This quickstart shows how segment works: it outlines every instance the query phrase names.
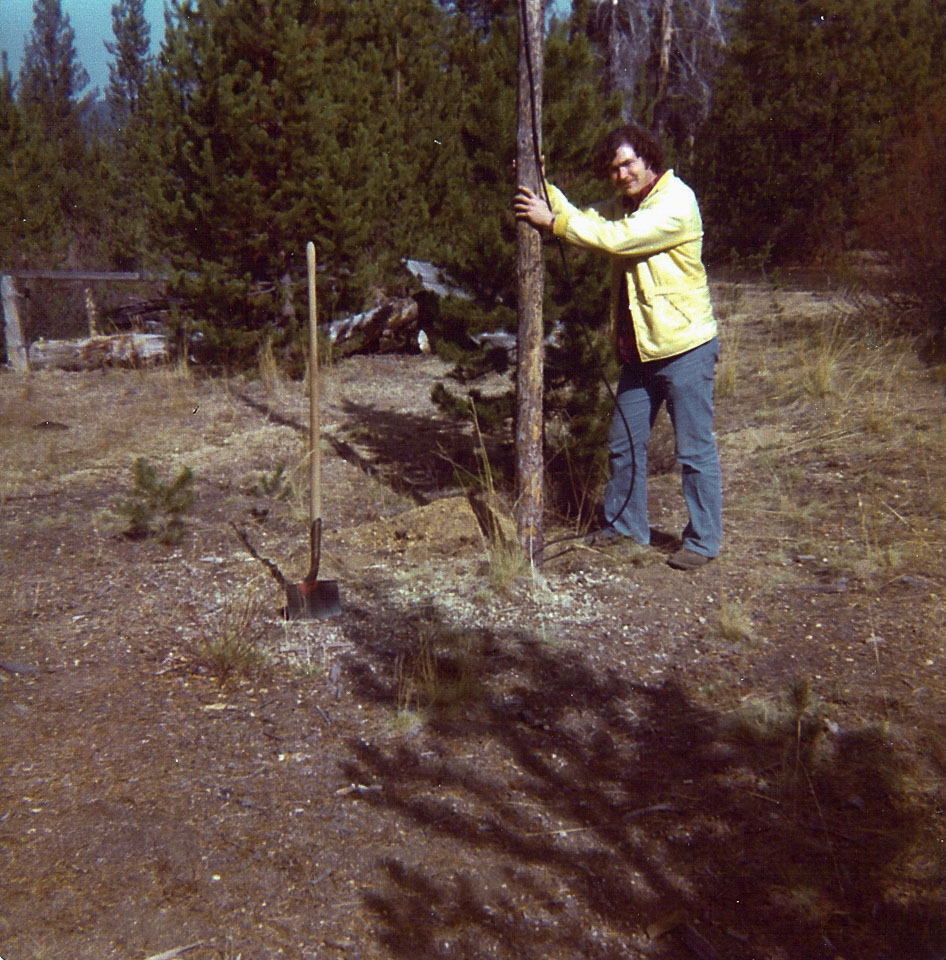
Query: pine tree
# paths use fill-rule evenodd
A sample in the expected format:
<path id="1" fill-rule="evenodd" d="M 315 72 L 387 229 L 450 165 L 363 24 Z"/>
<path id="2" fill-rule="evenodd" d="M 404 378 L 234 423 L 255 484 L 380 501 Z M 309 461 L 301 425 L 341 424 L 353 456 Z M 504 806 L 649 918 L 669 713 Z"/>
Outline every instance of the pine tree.
<path id="1" fill-rule="evenodd" d="M 22 219 L 20 204 L 22 197 L 21 186 L 17 181 L 17 175 L 22 123 L 13 94 L 13 84 L 8 65 L 7 52 L 3 51 L 0 60 L 0 217 L 7 228 L 0 233 L 0 267 L 8 266 L 13 262 L 16 255 Z"/>
<path id="2" fill-rule="evenodd" d="M 32 135 L 14 95 L 15 91 L 4 52 L 0 69 L 0 216 L 5 227 L 0 233 L 0 266 L 17 267 L 46 266 L 57 237 L 61 240 L 61 208 L 55 191 L 50 188 L 50 177 L 55 175 L 58 169 L 54 146 L 41 136 Z"/>
<path id="3" fill-rule="evenodd" d="M 150 26 L 144 14 L 144 0 L 119 0 L 111 9 L 114 42 L 105 42 L 106 49 L 115 59 L 108 65 L 109 81 L 106 91 L 106 99 L 114 119 L 121 125 L 137 113 L 153 66 L 153 58 L 150 54 Z"/>
<path id="4" fill-rule="evenodd" d="M 73 263 L 91 254 L 80 238 L 94 234 L 88 218 L 96 205 L 90 194 L 100 187 L 88 176 L 86 139 L 83 124 L 87 117 L 93 93 L 80 96 L 89 83 L 87 73 L 78 61 L 74 43 L 74 31 L 58 0 L 33 0 L 34 19 L 21 70 L 17 100 L 23 123 L 23 135 L 16 177 L 29 186 L 29 207 L 25 217 L 31 228 L 27 244 L 49 266 L 57 252 L 68 248 Z M 56 207 L 56 216 L 49 216 L 52 207 Z"/>
<path id="5" fill-rule="evenodd" d="M 91 94 L 80 100 L 80 95 L 89 83 L 88 74 L 78 61 L 75 46 L 75 36 L 68 15 L 63 13 L 60 0 L 33 0 L 34 18 L 20 73 L 19 100 L 26 107 L 36 111 L 41 119 L 47 136 L 71 142 L 76 137 L 82 114 L 91 100 Z"/>
<path id="6" fill-rule="evenodd" d="M 488 32 L 499 20 L 516 18 L 520 0 L 448 0 L 442 4 L 453 13 L 465 19 L 470 26 L 479 31 Z"/>
<path id="7" fill-rule="evenodd" d="M 515 293 L 513 223 L 508 207 L 514 184 L 511 162 L 515 153 L 516 108 L 514 99 L 517 26 L 514 18 L 497 18 L 486 32 L 458 32 L 452 62 L 464 78 L 461 133 L 467 166 L 456 182 L 453 206 L 458 215 L 449 250 L 451 271 L 477 292 L 483 321 L 515 323 Z M 601 474 L 609 405 L 601 379 L 601 368 L 609 363 L 610 351 L 607 334 L 608 272 L 600 257 L 569 249 L 563 253 L 558 244 L 548 244 L 546 260 L 550 274 L 543 314 L 548 329 L 560 331 L 545 368 L 546 422 L 554 426 L 548 434 L 548 489 L 550 502 L 564 513 L 574 514 L 589 506 Z M 597 140 L 621 121 L 621 98 L 604 94 L 598 59 L 585 33 L 564 22 L 551 25 L 546 41 L 544 78 L 544 147 L 549 177 L 577 203 L 590 203 L 606 196 L 609 187 L 594 180 L 590 164 Z M 492 421 L 488 400 L 477 404 L 481 425 Z M 509 397 L 501 397 L 496 405 L 500 413 L 509 409 Z M 497 301 L 503 303 L 503 312 L 492 308 Z M 445 409 L 450 399 L 441 397 Z"/>
<path id="8" fill-rule="evenodd" d="M 242 0 L 180 0 L 173 5 L 154 100 L 149 110 L 151 126 L 161 131 L 168 172 L 157 209 L 173 264 L 201 278 L 190 286 L 204 316 L 215 318 L 213 337 L 226 327 L 225 339 L 248 348 L 270 324 L 290 334 L 295 313 L 291 296 L 300 274 L 298 259 L 309 238 L 318 248 L 322 311 L 335 314 L 360 310 L 370 302 L 372 290 L 393 283 L 402 258 L 432 254 L 439 224 L 457 215 L 446 203 L 450 181 L 461 171 L 457 126 L 462 84 L 456 72 L 445 68 L 448 20 L 432 0 L 393 0 L 385 5 L 361 0 L 276 0 L 268 5 Z"/>
<path id="9" fill-rule="evenodd" d="M 515 156 L 516 108 L 516 22 L 512 17 L 496 19 L 486 34 L 468 30 L 463 22 L 454 25 L 457 31 L 451 49 L 451 66 L 463 79 L 456 136 L 462 151 L 460 166 L 447 190 L 454 219 L 443 226 L 445 264 L 459 280 L 471 286 L 484 303 L 504 300 L 510 304 L 514 291 L 514 233 L 508 210 L 512 179 L 512 162 Z"/>
<path id="10" fill-rule="evenodd" d="M 439 236 L 441 224 L 452 215 L 445 202 L 451 191 L 451 180 L 459 169 L 458 118 L 462 84 L 455 72 L 445 68 L 449 46 L 448 21 L 432 0 L 392 0 L 384 5 L 365 0 L 329 3 L 324 32 L 326 55 L 323 67 L 324 83 L 338 104 L 340 155 L 328 161 L 339 165 L 332 181 L 342 187 L 337 206 L 339 221 L 361 238 L 338 246 L 363 282 L 353 284 L 351 294 L 391 276 L 402 258 L 432 256 L 435 252 L 430 239 Z M 351 167 L 347 156 L 357 158 L 357 167 Z"/>
<path id="11" fill-rule="evenodd" d="M 497 17 L 486 32 L 472 29 L 465 17 L 447 14 L 434 0 L 274 0 L 266 5 L 243 0 L 177 0 L 172 5 L 159 74 L 147 110 L 147 129 L 160 133 L 159 159 L 167 167 L 153 209 L 170 263 L 189 278 L 181 281 L 202 316 L 212 321 L 206 335 L 236 356 L 251 350 L 263 331 L 275 326 L 279 336 L 290 336 L 301 317 L 299 256 L 310 238 L 319 249 L 321 313 L 337 315 L 364 309 L 378 293 L 407 281 L 399 262 L 408 257 L 428 258 L 470 279 L 491 308 L 512 289 L 512 219 L 509 213 L 514 112 L 515 19 Z M 550 139 L 553 157 L 560 151 L 585 167 L 592 139 L 610 121 L 594 96 L 594 57 L 585 39 L 561 57 L 561 130 Z M 556 44 L 569 48 L 565 32 Z"/>
<path id="12" fill-rule="evenodd" d="M 172 267 L 180 269 L 180 284 L 198 313 L 209 321 L 205 334 L 228 361 L 245 360 L 268 325 L 279 325 L 284 335 L 293 329 L 291 275 L 304 260 L 304 247 L 331 212 L 317 209 L 313 201 L 326 178 L 322 164 L 335 150 L 333 107 L 319 88 L 319 62 L 323 54 L 310 23 L 315 4 L 302 0 L 277 0 L 266 4 L 248 0 L 175 0 L 171 3 L 160 72 L 146 111 L 165 170 L 151 211 L 158 220 L 158 236 Z"/>
<path id="13" fill-rule="evenodd" d="M 701 159 L 694 171 L 702 190 L 709 239 L 718 255 L 732 248 L 744 252 L 771 250 L 775 256 L 802 259 L 840 251 L 851 241 L 856 211 L 883 179 L 888 147 L 916 103 L 930 87 L 931 47 L 937 33 L 928 3 L 908 0 L 893 5 L 885 0 L 815 0 L 801 5 L 794 0 L 745 0 L 735 18 L 726 63 L 718 78 L 714 109 L 701 140 Z"/>
<path id="14" fill-rule="evenodd" d="M 111 119 L 107 137 L 95 148 L 96 178 L 109 186 L 98 207 L 101 214 L 98 236 L 103 260 L 111 268 L 128 270 L 162 266 L 150 221 L 152 201 L 157 195 L 163 159 L 147 109 L 155 82 L 156 69 L 155 58 L 150 55 L 150 26 L 144 18 L 144 0 L 119 0 L 111 9 L 114 41 L 104 43 L 114 59 L 108 64 L 109 80 L 105 95 Z"/>

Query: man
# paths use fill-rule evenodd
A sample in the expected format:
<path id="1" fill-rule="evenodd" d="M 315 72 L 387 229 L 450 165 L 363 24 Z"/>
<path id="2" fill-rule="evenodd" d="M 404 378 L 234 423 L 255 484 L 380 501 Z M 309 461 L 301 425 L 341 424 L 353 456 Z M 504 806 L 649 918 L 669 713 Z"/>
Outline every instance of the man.
<path id="1" fill-rule="evenodd" d="M 623 364 L 609 435 L 610 475 L 604 498 L 605 525 L 597 537 L 612 541 L 626 537 L 644 546 L 651 540 L 647 511 L 647 443 L 658 411 L 665 401 L 675 434 L 677 460 L 682 466 L 682 488 L 689 514 L 680 549 L 667 560 L 673 568 L 691 570 L 703 566 L 719 554 L 722 536 L 721 472 L 713 427 L 713 385 L 719 346 L 702 254 L 702 221 L 693 191 L 664 166 L 660 144 L 646 131 L 632 123 L 614 130 L 602 141 L 595 158 L 596 172 L 610 180 L 615 196 L 607 202 L 579 211 L 555 186 L 547 185 L 550 203 L 521 185 L 514 200 L 515 216 L 574 245 L 606 254 L 612 263 L 611 318 L 615 347 Z"/>

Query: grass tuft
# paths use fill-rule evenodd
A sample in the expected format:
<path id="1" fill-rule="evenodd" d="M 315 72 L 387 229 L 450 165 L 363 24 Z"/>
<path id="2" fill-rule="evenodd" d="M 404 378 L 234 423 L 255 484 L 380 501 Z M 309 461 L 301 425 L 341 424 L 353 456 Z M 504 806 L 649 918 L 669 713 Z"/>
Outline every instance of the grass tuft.
<path id="1" fill-rule="evenodd" d="M 220 608 L 201 620 L 198 626 L 197 659 L 214 676 L 223 683 L 239 677 L 251 677 L 264 672 L 272 660 L 263 645 L 267 625 L 262 617 L 263 601 L 259 591 L 251 587 L 225 598 Z"/>
<path id="2" fill-rule="evenodd" d="M 726 399 L 736 395 L 738 384 L 738 358 L 740 354 L 740 336 L 737 328 L 727 339 L 721 351 L 715 381 L 715 394 L 718 399 Z"/>
<path id="3" fill-rule="evenodd" d="M 452 714 L 476 698 L 481 688 L 479 669 L 479 641 L 473 633 L 447 627 L 431 618 L 424 618 L 416 623 L 416 632 L 403 652 L 398 657 L 395 665 L 397 713 L 401 723 L 413 717 L 421 720 L 432 714 Z"/>
<path id="4" fill-rule="evenodd" d="M 495 592 L 503 594 L 507 593 L 516 582 L 529 574 L 531 567 L 528 557 L 518 544 L 504 539 L 498 539 L 490 545 L 488 561 L 488 581 Z"/>
<path id="5" fill-rule="evenodd" d="M 754 630 L 749 616 L 738 603 L 730 602 L 724 602 L 721 607 L 718 616 L 717 629 L 719 636 L 723 639 L 738 643 L 750 643 L 756 640 Z"/>
<path id="6" fill-rule="evenodd" d="M 271 336 L 267 336 L 259 347 L 257 357 L 257 366 L 259 378 L 264 390 L 267 395 L 278 394 L 284 382 L 284 376 L 276 359 L 273 349 Z"/>

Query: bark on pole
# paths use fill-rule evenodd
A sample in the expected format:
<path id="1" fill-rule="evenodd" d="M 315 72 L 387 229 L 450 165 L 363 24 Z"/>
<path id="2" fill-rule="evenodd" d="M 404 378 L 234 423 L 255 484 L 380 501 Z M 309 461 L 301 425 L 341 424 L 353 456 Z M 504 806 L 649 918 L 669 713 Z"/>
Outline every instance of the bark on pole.
<path id="1" fill-rule="evenodd" d="M 0 293 L 5 323 L 5 340 L 8 365 L 17 372 L 28 372 L 29 368 L 27 348 L 23 338 L 18 305 L 19 295 L 14 278 L 5 274 L 0 279 Z"/>
<path id="2" fill-rule="evenodd" d="M 517 228 L 517 273 L 518 341 L 516 421 L 517 536 L 519 545 L 536 566 L 541 566 L 543 542 L 544 471 L 543 442 L 543 324 L 542 309 L 544 274 L 541 238 L 536 228 L 519 221 Z M 517 182 L 541 194 L 542 188 L 536 145 L 540 145 L 543 72 L 543 0 L 520 0 L 518 72 Z"/>

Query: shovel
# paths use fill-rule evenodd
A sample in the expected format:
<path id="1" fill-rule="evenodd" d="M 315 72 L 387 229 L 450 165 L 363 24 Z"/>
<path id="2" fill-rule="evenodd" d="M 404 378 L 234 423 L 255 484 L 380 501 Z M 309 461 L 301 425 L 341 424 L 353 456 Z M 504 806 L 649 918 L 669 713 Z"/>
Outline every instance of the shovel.
<path id="1" fill-rule="evenodd" d="M 285 583 L 287 599 L 286 618 L 292 620 L 327 619 L 341 614 L 337 580 L 318 580 L 321 552 L 322 519 L 321 514 L 321 478 L 316 287 L 316 253 L 314 244 L 309 242 L 306 249 L 307 261 L 309 321 L 309 454 L 310 483 L 309 500 L 310 569 L 303 580 L 297 583 Z"/>

